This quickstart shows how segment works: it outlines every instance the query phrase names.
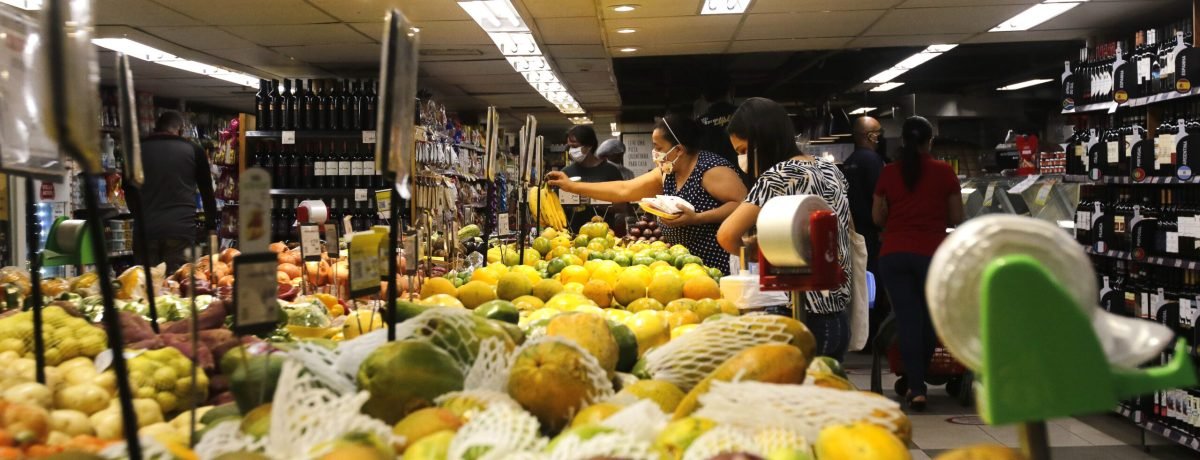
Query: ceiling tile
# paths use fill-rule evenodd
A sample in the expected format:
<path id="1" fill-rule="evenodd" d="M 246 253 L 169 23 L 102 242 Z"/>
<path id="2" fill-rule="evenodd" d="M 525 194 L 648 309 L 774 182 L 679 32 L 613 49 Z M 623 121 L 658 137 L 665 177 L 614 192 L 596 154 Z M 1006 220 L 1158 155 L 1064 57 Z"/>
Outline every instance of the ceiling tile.
<path id="1" fill-rule="evenodd" d="M 654 56 L 677 55 L 702 54 L 714 54 L 723 53 L 729 45 L 729 41 L 722 41 L 718 42 L 704 42 L 682 43 L 660 44 L 656 43 L 638 47 L 637 51 L 633 53 L 625 53 L 621 52 L 619 47 L 611 48 L 612 55 L 620 57 L 627 56 L 635 57 L 638 56 Z"/>
<path id="2" fill-rule="evenodd" d="M 179 12 L 169 9 L 150 0 L 105 0 L 103 8 L 94 8 L 95 15 L 94 22 L 97 25 L 164 26 L 202 25 L 202 23 Z M 134 11 L 137 14 L 129 14 Z"/>
<path id="3" fill-rule="evenodd" d="M 1179 6 L 1180 2 L 1169 0 L 1143 0 L 1136 2 L 1092 2 L 1084 3 L 1038 26 L 1034 30 L 1077 29 L 1104 29 L 1118 27 L 1129 24 L 1131 15 L 1150 12 L 1152 16 L 1159 16 L 1152 13 L 1159 8 L 1168 9 L 1173 6 Z"/>
<path id="4" fill-rule="evenodd" d="M 600 26 L 599 21 L 594 17 L 573 17 L 571 18 L 543 18 L 535 19 L 536 26 L 540 34 L 541 43 L 557 45 L 562 44 L 592 44 L 601 43 Z"/>
<path id="5" fill-rule="evenodd" d="M 964 43 L 970 44 L 991 43 L 1018 42 L 1054 41 L 1069 40 L 1084 40 L 1091 32 L 1086 29 L 1069 29 L 1067 30 L 1053 30 L 1045 31 L 1033 30 L 1016 33 L 985 33 L 979 34 Z"/>
<path id="6" fill-rule="evenodd" d="M 929 34 L 970 33 L 984 32 L 1027 8 L 1023 5 L 1001 5 L 999 6 L 982 6 L 935 8 L 901 9 L 891 10 L 864 35 L 903 35 L 918 32 Z"/>
<path id="7" fill-rule="evenodd" d="M 297 65 L 296 60 L 271 49 L 262 47 L 253 47 L 251 48 L 223 49 L 211 51 L 208 53 L 222 58 L 252 66 L 281 65 Z"/>
<path id="8" fill-rule="evenodd" d="M 738 33 L 736 40 L 836 37 L 857 35 L 882 16 L 886 10 L 865 10 L 863 11 L 834 11 L 826 13 L 762 14 L 749 14 Z"/>
<path id="9" fill-rule="evenodd" d="M 613 83 L 613 79 L 612 75 L 608 73 L 592 72 L 561 72 L 564 81 L 573 86 L 576 82 L 609 83 Z"/>
<path id="10" fill-rule="evenodd" d="M 611 72 L 610 59 L 555 59 L 554 62 L 560 72 L 603 72 L 607 73 Z"/>
<path id="11" fill-rule="evenodd" d="M 712 15 L 706 16 L 671 17 L 667 18 L 613 19 L 605 20 L 605 27 L 608 32 L 609 46 L 637 46 L 654 44 L 689 43 L 704 41 L 719 41 L 731 39 L 742 19 L 741 15 Z M 636 28 L 636 33 L 626 34 L 615 33 L 620 28 Z"/>
<path id="12" fill-rule="evenodd" d="M 544 45 L 543 52 L 557 59 L 570 58 L 607 58 L 608 54 L 603 45 L 597 44 L 592 44 L 588 45 Z"/>
<path id="13" fill-rule="evenodd" d="M 754 0 L 748 11 L 752 14 L 797 12 L 808 11 L 844 11 L 851 10 L 884 9 L 891 8 L 904 0 L 770 0 Z"/>
<path id="14" fill-rule="evenodd" d="M 420 41 L 422 46 L 431 45 L 461 45 L 465 44 L 476 45 L 487 45 L 495 47 L 494 43 L 482 29 L 473 21 L 468 20 L 464 21 L 428 21 L 420 23 Z M 378 30 L 382 36 L 382 23 Z"/>
<path id="15" fill-rule="evenodd" d="M 616 89 L 615 84 L 611 81 L 595 81 L 591 82 L 569 82 L 570 89 L 574 91 L 582 91 L 599 90 L 612 91 Z"/>
<path id="16" fill-rule="evenodd" d="M 483 75 L 473 74 L 472 75 L 447 73 L 437 74 L 430 73 L 429 65 L 422 65 L 420 70 L 429 76 L 447 84 L 464 86 L 494 84 L 501 85 L 509 85 L 522 84 L 528 86 L 528 83 L 518 74 L 510 68 L 510 72 L 506 74 Z"/>
<path id="17" fill-rule="evenodd" d="M 197 50 L 211 50 L 255 47 L 255 43 L 243 39 L 218 28 L 209 26 L 201 27 L 144 27 L 144 31 L 168 41 Z"/>
<path id="18" fill-rule="evenodd" d="M 683 1 L 679 0 L 652 0 L 648 1 L 608 0 L 601 0 L 602 14 L 605 19 L 691 16 L 698 15 L 702 2 L 698 0 Z M 637 4 L 638 8 L 631 12 L 614 12 L 611 7 L 624 4 Z"/>
<path id="19" fill-rule="evenodd" d="M 302 24 L 335 22 L 336 19 L 322 12 L 303 0 L 259 0 L 255 1 L 235 0 L 154 0 L 160 4 L 211 25 L 252 25 L 275 24 Z"/>
<path id="20" fill-rule="evenodd" d="M 854 37 L 828 37 L 824 38 L 793 39 L 783 40 L 737 40 L 732 43 L 729 50 L 730 53 L 742 53 L 788 51 L 831 49 L 843 48 Z"/>
<path id="21" fill-rule="evenodd" d="M 275 47 L 313 45 L 351 44 L 372 43 L 371 39 L 346 24 L 307 24 L 305 25 L 274 25 L 225 27 L 224 29 L 238 36 L 245 38 L 263 46 Z"/>
<path id="22" fill-rule="evenodd" d="M 380 49 L 378 44 L 344 44 L 342 45 L 320 45 L 277 47 L 271 48 L 285 55 L 293 57 L 299 61 L 317 64 L 370 63 L 378 63 L 380 56 Z"/>
<path id="23" fill-rule="evenodd" d="M 506 60 L 480 60 L 474 61 L 430 62 L 421 65 L 421 69 L 428 72 L 431 75 L 511 75 L 521 78 Z"/>
<path id="24" fill-rule="evenodd" d="M 1041 2 L 1043 0 L 904 0 L 899 6 L 899 8 L 914 8 L 937 7 L 964 6 L 1005 5 L 1022 4 L 1029 5 Z"/>
<path id="25" fill-rule="evenodd" d="M 934 44 L 960 43 L 974 34 L 926 34 L 920 35 L 880 36 L 870 36 L 858 37 L 845 46 L 851 48 L 894 47 L 907 47 L 926 46 Z"/>
<path id="26" fill-rule="evenodd" d="M 421 3 L 421 0 L 308 0 L 309 3 L 340 20 L 346 22 L 358 22 L 381 21 L 385 18 L 388 11 L 393 8 L 400 9 L 410 21 L 414 19 L 409 11 L 413 8 L 413 3 Z"/>
<path id="27" fill-rule="evenodd" d="M 531 89 L 525 94 L 488 94 L 474 95 L 479 99 L 483 100 L 492 105 L 507 107 L 535 107 L 550 106 L 551 104 Z"/>
<path id="28" fill-rule="evenodd" d="M 532 91 L 531 85 L 523 82 L 519 83 L 498 84 L 490 82 L 481 82 L 467 85 L 465 84 L 456 85 L 464 91 L 470 94 L 495 94 L 514 93 L 525 94 Z"/>
<path id="29" fill-rule="evenodd" d="M 487 45 L 464 45 L 448 46 L 422 45 L 419 51 L 421 62 L 448 61 L 503 59 L 504 57 L 496 47 Z"/>
<path id="30" fill-rule="evenodd" d="M 596 17 L 596 5 L 590 0 L 521 0 L 525 7 L 532 16 L 539 19 L 546 18 L 569 17 Z"/>

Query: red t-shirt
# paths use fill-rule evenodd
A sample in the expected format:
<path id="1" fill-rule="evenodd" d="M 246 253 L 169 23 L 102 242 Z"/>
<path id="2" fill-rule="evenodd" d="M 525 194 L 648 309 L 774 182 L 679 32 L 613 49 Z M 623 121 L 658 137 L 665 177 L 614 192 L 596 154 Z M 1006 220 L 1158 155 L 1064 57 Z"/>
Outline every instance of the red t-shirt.
<path id="1" fill-rule="evenodd" d="M 947 163 L 923 156 L 921 160 L 921 174 L 916 187 L 911 192 L 906 186 L 901 175 L 901 166 L 895 162 L 884 167 L 877 183 L 875 195 L 887 199 L 888 215 L 882 237 L 883 241 L 880 256 L 892 253 L 912 253 L 931 257 L 946 235 L 948 210 L 947 203 L 949 196 L 960 196 L 961 190 L 957 176 Z"/>

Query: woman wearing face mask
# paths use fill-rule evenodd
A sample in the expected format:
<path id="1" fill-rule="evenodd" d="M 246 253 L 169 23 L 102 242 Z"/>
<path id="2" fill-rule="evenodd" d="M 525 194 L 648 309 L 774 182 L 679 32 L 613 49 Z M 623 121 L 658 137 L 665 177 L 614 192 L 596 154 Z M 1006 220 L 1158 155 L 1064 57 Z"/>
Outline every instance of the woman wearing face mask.
<path id="1" fill-rule="evenodd" d="M 569 130 L 567 136 L 568 157 L 572 162 L 561 171 L 568 177 L 578 177 L 580 182 L 599 182 L 618 181 L 622 179 L 621 172 L 616 166 L 597 156 L 598 142 L 594 129 L 589 125 L 577 125 Z M 580 206 L 571 214 L 570 229 L 574 232 L 591 220 L 593 216 L 602 215 L 612 229 L 618 228 L 617 213 L 605 212 L 609 209 L 600 205 Z"/>
<path id="2" fill-rule="evenodd" d="M 720 227 L 717 237 L 722 247 L 731 254 L 738 254 L 743 244 L 743 237 L 754 227 L 761 209 L 770 199 L 780 196 L 806 194 L 820 196 L 833 210 L 839 221 L 838 256 L 846 281 L 835 290 L 805 292 L 806 324 L 816 338 L 818 355 L 832 357 L 840 361 L 848 349 L 850 334 L 847 307 L 850 303 L 851 265 L 848 236 L 851 229 L 846 179 L 834 164 L 817 160 L 812 156 L 801 152 L 795 142 L 795 130 L 783 106 L 769 99 L 751 98 L 744 102 L 734 114 L 727 128 L 731 142 L 737 154 L 740 167 L 757 178 L 748 196 Z"/>
<path id="3" fill-rule="evenodd" d="M 677 115 L 668 115 L 658 121 L 652 133 L 653 155 L 657 167 L 646 173 L 631 180 L 596 183 L 571 182 L 569 173 L 550 173 L 547 177 L 549 184 L 569 192 L 607 201 L 625 203 L 659 195 L 678 196 L 693 205 L 694 211 L 685 210 L 676 219 L 660 220 L 663 227 L 663 240 L 671 244 L 680 244 L 688 248 L 690 253 L 700 257 L 707 266 L 717 268 L 726 274 L 729 270 L 729 257 L 716 243 L 716 232 L 721 223 L 746 196 L 747 190 L 733 165 L 716 154 L 697 149 L 703 131 L 689 118 Z"/>

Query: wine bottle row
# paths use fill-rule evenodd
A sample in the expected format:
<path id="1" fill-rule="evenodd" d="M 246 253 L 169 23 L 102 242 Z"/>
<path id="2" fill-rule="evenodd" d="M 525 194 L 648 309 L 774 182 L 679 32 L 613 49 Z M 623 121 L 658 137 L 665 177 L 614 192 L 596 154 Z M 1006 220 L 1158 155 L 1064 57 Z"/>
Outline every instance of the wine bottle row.
<path id="1" fill-rule="evenodd" d="M 1192 42 L 1193 24 L 1185 20 L 1162 27 L 1137 31 L 1133 36 L 1125 39 L 1099 43 L 1093 47 L 1081 49 L 1078 62 L 1068 62 L 1062 78 L 1064 97 L 1073 99 L 1074 104 L 1087 104 L 1154 95 L 1178 90 L 1177 67 L 1179 55 L 1189 48 Z M 1118 93 L 1124 94 L 1118 99 Z"/>
<path id="2" fill-rule="evenodd" d="M 279 80 L 261 80 L 256 97 L 257 131 L 336 131 L 375 130 L 378 101 L 378 82 L 371 80 L 355 80 L 309 79 L 305 88 L 303 79 L 284 79 L 281 87 Z"/>
<path id="3" fill-rule="evenodd" d="M 1147 123 L 1146 112 L 1130 113 L 1098 120 L 1092 128 L 1078 130 L 1066 141 L 1068 155 L 1067 174 L 1087 175 L 1094 181 L 1106 177 L 1129 177 L 1138 182 L 1150 177 L 1170 177 L 1185 181 L 1191 180 L 1200 168 L 1200 147 L 1189 141 L 1190 135 L 1200 134 L 1200 102 L 1191 101 L 1172 104 L 1164 106 L 1160 123 L 1156 126 L 1152 136 Z"/>
<path id="4" fill-rule="evenodd" d="M 331 142 L 310 142 L 302 144 L 279 144 L 272 142 L 262 142 L 257 145 L 252 164 L 268 171 L 272 175 L 272 188 L 385 188 L 384 178 L 376 168 L 374 145 L 345 141 Z"/>
<path id="5" fill-rule="evenodd" d="M 349 198 L 332 198 L 314 197 L 310 199 L 325 201 L 328 209 L 328 222 L 339 226 L 339 232 L 343 231 L 341 227 L 346 216 L 351 217 L 351 226 L 356 231 L 362 231 L 384 222 L 378 216 L 375 199 L 372 193 L 367 201 L 353 201 Z M 272 241 L 299 242 L 299 237 L 296 209 L 301 202 L 310 198 L 275 198 L 273 204 L 271 213 L 272 225 Z"/>
<path id="6" fill-rule="evenodd" d="M 1082 187 L 1076 213 L 1075 237 L 1080 243 L 1098 252 L 1113 251 L 1128 251 L 1134 260 L 1144 260 L 1149 257 L 1161 257 L 1194 260 L 1200 260 L 1200 191 L 1196 187 L 1178 186 L 1172 187 L 1138 188 L 1108 188 Z"/>

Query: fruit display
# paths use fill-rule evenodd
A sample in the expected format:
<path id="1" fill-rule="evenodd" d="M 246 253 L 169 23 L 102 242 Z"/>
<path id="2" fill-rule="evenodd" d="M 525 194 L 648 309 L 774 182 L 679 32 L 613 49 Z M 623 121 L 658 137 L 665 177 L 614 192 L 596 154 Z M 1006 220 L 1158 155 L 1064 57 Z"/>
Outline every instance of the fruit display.
<path id="1" fill-rule="evenodd" d="M 527 202 L 531 204 L 535 216 L 540 218 L 539 225 L 552 227 L 558 230 L 563 230 L 567 228 L 568 222 L 560 201 L 556 193 L 552 191 L 547 187 L 530 187 L 528 191 Z"/>
<path id="2" fill-rule="evenodd" d="M 626 239 L 630 241 L 643 241 L 654 242 L 659 240 L 662 236 L 662 231 L 656 219 L 649 215 L 643 215 L 638 221 L 628 229 L 628 233 Z"/>

